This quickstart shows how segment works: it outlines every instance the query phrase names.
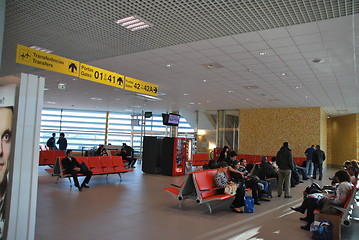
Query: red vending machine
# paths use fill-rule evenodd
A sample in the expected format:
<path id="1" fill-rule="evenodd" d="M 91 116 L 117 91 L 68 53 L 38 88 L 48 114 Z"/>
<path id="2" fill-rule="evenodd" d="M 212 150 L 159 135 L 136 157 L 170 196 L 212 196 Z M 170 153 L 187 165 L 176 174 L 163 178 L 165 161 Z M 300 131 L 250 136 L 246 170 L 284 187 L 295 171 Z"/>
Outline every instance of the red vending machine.
<path id="1" fill-rule="evenodd" d="M 173 160 L 172 176 L 177 176 L 186 174 L 185 173 L 186 161 L 188 160 L 187 157 L 187 150 L 188 146 L 187 139 L 183 138 L 174 138 Z"/>
<path id="2" fill-rule="evenodd" d="M 185 175 L 186 162 L 188 159 L 187 155 L 188 147 L 188 142 L 186 138 L 180 138 L 174 137 L 176 138 L 164 137 L 162 143 L 162 147 L 161 145 L 162 150 L 160 155 L 161 161 L 161 174 L 171 176 L 176 176 Z"/>

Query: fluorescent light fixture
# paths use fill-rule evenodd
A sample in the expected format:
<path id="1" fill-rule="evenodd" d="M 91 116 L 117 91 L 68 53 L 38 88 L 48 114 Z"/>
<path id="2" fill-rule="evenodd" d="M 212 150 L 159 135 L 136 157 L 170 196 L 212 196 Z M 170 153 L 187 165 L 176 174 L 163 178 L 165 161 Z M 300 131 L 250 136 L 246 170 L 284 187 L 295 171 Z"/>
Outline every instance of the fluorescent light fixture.
<path id="1" fill-rule="evenodd" d="M 205 80 L 204 78 L 203 82 L 207 82 L 206 78 Z"/>
<path id="2" fill-rule="evenodd" d="M 136 19 L 136 17 L 135 16 L 131 16 L 129 17 L 128 17 L 115 21 L 118 25 L 119 24 L 132 20 Z"/>
<path id="3" fill-rule="evenodd" d="M 135 20 L 125 22 L 120 25 L 123 26 L 128 26 L 128 25 L 140 22 L 140 20 L 139 19 L 135 19 Z"/>
<path id="4" fill-rule="evenodd" d="M 171 64 L 167 64 L 166 67 L 169 67 L 167 68 L 171 67 Z"/>
<path id="5" fill-rule="evenodd" d="M 284 72 L 280 74 L 283 76 L 285 76 L 287 74 Z"/>
<path id="6" fill-rule="evenodd" d="M 161 100 L 163 99 L 153 96 L 140 93 L 137 93 L 138 96 L 144 99 L 152 100 L 153 101 Z"/>
<path id="7" fill-rule="evenodd" d="M 30 48 L 41 51 L 48 53 L 50 53 L 54 51 L 44 48 L 34 45 L 32 46 L 30 46 Z"/>
<path id="8" fill-rule="evenodd" d="M 135 15 L 128 17 L 115 21 L 115 23 L 119 24 L 129 30 L 134 31 L 150 27 L 150 26 L 154 26 L 152 24 L 142 18 Z"/>
<path id="9" fill-rule="evenodd" d="M 44 92 L 45 91 L 49 90 L 49 88 L 44 88 Z"/>
<path id="10" fill-rule="evenodd" d="M 49 102 L 45 102 L 48 104 L 52 104 L 53 105 L 57 103 L 58 102 L 47 101 Z"/>
<path id="11" fill-rule="evenodd" d="M 229 89 L 228 93 L 232 93 L 234 91 L 230 90 Z"/>
<path id="12" fill-rule="evenodd" d="M 259 52 L 260 55 L 263 56 L 267 54 L 266 52 Z"/>
<path id="13" fill-rule="evenodd" d="M 193 105 L 195 104 L 195 102 L 191 102 L 188 104 Z"/>
<path id="14" fill-rule="evenodd" d="M 102 98 L 92 97 L 94 98 L 90 98 L 90 99 L 95 101 L 99 101 L 104 100 Z"/>
<path id="15" fill-rule="evenodd" d="M 188 96 L 188 93 L 184 93 L 184 96 Z"/>

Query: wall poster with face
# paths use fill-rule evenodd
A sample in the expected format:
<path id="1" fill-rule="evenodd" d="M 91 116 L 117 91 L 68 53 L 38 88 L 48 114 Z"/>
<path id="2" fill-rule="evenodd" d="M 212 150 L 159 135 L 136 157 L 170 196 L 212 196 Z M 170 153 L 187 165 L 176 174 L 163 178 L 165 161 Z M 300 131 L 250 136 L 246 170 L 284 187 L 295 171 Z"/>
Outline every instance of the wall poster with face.
<path id="1" fill-rule="evenodd" d="M 16 86 L 0 86 L 0 239 L 3 239 L 4 234 L 6 230 L 6 223 L 9 209 L 8 208 L 8 203 L 10 202 L 9 185 L 9 167 L 12 162 L 11 159 L 11 151 L 12 147 L 11 145 L 12 139 L 13 125 L 13 111 L 15 99 Z"/>

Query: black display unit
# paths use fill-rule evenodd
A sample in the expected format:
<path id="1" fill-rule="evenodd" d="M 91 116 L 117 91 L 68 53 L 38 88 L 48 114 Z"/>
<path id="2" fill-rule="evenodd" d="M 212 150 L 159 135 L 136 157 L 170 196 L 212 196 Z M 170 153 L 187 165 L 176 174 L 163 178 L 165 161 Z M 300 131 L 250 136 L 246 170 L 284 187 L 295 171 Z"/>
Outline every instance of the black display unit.
<path id="1" fill-rule="evenodd" d="M 143 145 L 142 166 L 142 170 L 144 173 L 155 174 L 161 173 L 161 169 L 160 154 L 162 150 L 162 139 L 159 139 L 156 137 L 145 136 L 143 140 Z"/>
<path id="2" fill-rule="evenodd" d="M 165 175 L 172 176 L 173 163 L 172 158 L 173 160 L 174 142 L 174 138 L 165 137 L 162 141 L 162 151 L 160 155 L 161 169 L 161 174 Z"/>

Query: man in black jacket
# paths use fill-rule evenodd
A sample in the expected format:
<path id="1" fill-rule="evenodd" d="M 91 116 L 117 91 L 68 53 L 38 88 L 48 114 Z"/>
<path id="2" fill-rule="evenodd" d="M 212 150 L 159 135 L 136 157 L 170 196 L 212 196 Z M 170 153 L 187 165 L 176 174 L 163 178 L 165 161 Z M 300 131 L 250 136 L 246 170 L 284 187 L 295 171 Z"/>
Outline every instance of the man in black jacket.
<path id="1" fill-rule="evenodd" d="M 291 176 L 291 172 L 295 170 L 295 167 L 292 155 L 291 150 L 289 147 L 289 143 L 284 141 L 283 145 L 279 151 L 277 152 L 276 161 L 279 168 L 278 179 L 278 196 L 279 198 L 282 194 L 283 190 L 283 183 L 284 185 L 284 197 L 287 198 L 293 198 L 290 194 Z"/>
<path id="2" fill-rule="evenodd" d="M 323 152 L 320 148 L 320 145 L 316 145 L 316 149 L 313 153 L 312 160 L 314 164 L 313 179 L 316 179 L 316 173 L 318 169 L 319 171 L 319 180 L 322 180 L 323 172 L 323 163 L 326 158 L 325 155 L 324 150 Z"/>
<path id="3" fill-rule="evenodd" d="M 72 157 L 72 150 L 67 150 L 66 154 L 66 158 L 62 159 L 62 165 L 64 169 L 65 169 L 67 174 L 71 174 L 73 178 L 75 187 L 77 187 L 81 192 L 83 188 L 89 188 L 88 184 L 91 178 L 93 173 L 87 169 L 83 167 L 81 168 L 79 163 L 77 162 L 75 158 Z M 86 176 L 80 187 L 78 179 L 77 174 L 77 173 L 81 173 L 85 175 Z"/>

